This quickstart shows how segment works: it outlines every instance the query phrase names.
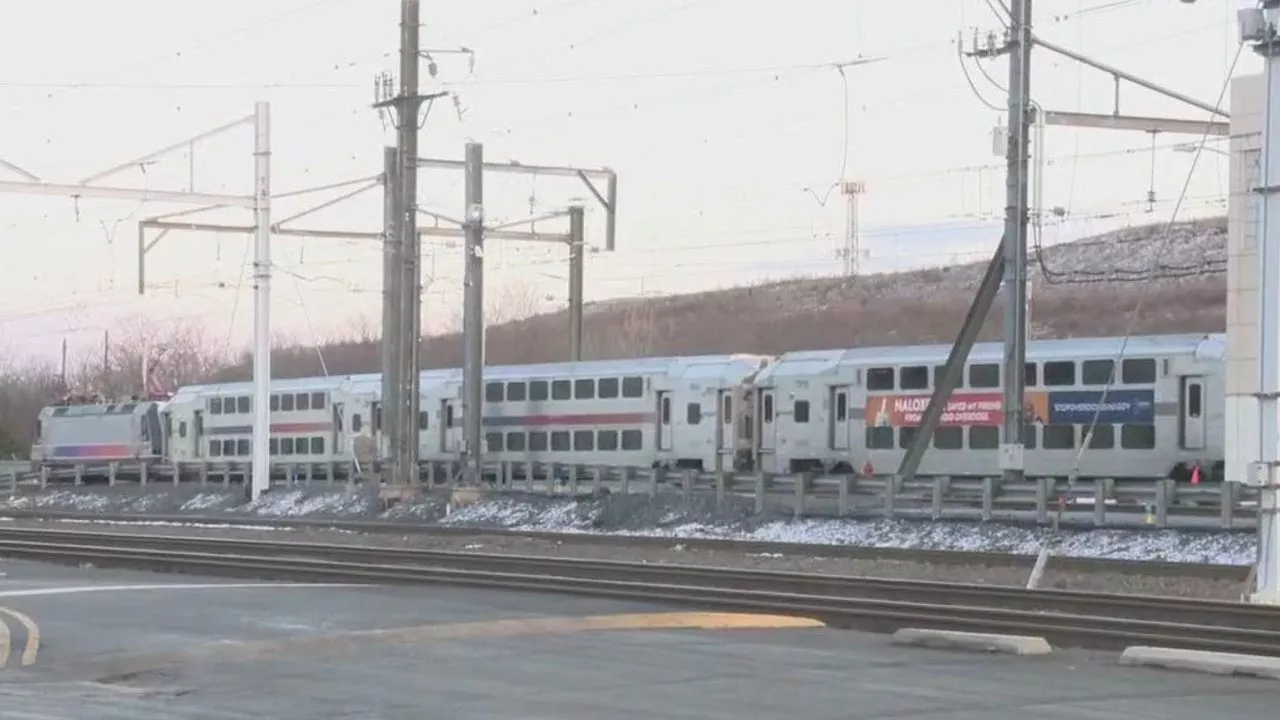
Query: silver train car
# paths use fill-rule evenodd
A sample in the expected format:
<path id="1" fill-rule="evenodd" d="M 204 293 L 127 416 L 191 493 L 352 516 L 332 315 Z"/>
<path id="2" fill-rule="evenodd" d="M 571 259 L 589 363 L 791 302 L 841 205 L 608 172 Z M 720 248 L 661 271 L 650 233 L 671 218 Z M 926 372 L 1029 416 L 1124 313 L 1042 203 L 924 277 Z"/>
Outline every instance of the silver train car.
<path id="1" fill-rule="evenodd" d="M 1221 479 L 1223 457 L 1225 336 L 1220 335 L 1171 335 L 1159 336 L 1035 341 L 1028 343 L 1024 443 L 1025 471 L 1036 476 L 1092 476 L 1148 478 L 1161 474 L 1183 480 L 1197 463 L 1206 475 Z M 895 472 L 910 444 L 950 345 L 794 352 L 781 355 L 757 380 L 757 412 L 761 420 L 757 443 L 759 465 L 765 472 Z M 998 474 L 998 452 L 1003 414 L 1001 383 L 1002 344 L 997 342 L 976 344 L 919 469 L 921 475 L 986 476 Z M 1087 449 L 1081 446 L 1096 414 L 1098 421 Z"/>
<path id="2" fill-rule="evenodd" d="M 75 404 L 60 404 L 43 408 L 37 419 L 31 457 L 36 466 L 52 467 L 161 460 L 165 457 L 165 435 L 161 420 L 165 402 L 131 400 L 117 403 Z"/>

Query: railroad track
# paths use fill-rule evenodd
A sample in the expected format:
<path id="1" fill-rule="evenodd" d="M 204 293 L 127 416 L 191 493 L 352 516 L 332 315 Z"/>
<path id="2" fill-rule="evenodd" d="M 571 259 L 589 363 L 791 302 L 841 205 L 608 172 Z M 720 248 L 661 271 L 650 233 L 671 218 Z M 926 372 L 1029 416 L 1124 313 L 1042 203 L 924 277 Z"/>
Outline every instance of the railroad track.
<path id="1" fill-rule="evenodd" d="M 1042 635 L 1061 645 L 1112 648 L 1130 644 L 1169 645 L 1195 649 L 1280 656 L 1280 609 L 1236 603 L 1063 591 L 1028 591 L 1015 588 L 872 578 L 858 578 L 594 560 L 376 548 L 360 546 L 28 528 L 0 528 L 0 555 L 59 562 L 91 562 L 102 566 L 292 580 L 419 584 L 430 583 L 579 594 L 746 612 L 762 612 L 818 618 L 831 626 L 889 631 L 908 625 L 945 629 Z"/>
<path id="2" fill-rule="evenodd" d="M 775 554 L 791 556 L 878 560 L 956 566 L 1013 567 L 1031 569 L 1036 559 L 1034 555 L 964 551 L 742 540 L 715 538 L 690 538 L 569 532 L 513 530 L 472 527 L 431 525 L 423 523 L 305 518 L 258 518 L 221 515 L 174 515 L 105 514 L 35 510 L 0 510 L 0 518 L 121 524 L 158 523 L 192 526 L 225 526 L 229 524 L 249 528 L 285 528 L 299 530 L 335 530 L 367 534 L 391 534 L 448 537 L 494 536 L 512 539 L 554 541 L 562 544 L 696 549 L 748 554 Z M 1055 571 L 1207 579 L 1243 582 L 1249 575 L 1249 567 L 1232 565 L 1062 556 L 1053 555 L 1048 565 Z"/>

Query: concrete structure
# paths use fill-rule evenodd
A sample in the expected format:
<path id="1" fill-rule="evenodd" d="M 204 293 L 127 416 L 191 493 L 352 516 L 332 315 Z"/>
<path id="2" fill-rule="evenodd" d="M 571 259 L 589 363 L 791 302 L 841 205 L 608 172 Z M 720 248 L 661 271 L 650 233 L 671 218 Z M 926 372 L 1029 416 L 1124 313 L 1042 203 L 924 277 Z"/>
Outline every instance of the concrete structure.
<path id="1" fill-rule="evenodd" d="M 1256 394 L 1259 390 L 1259 276 L 1258 251 L 1259 227 L 1258 197 L 1254 190 L 1259 181 L 1265 88 L 1261 74 L 1234 78 L 1230 92 L 1230 169 L 1228 211 L 1227 357 L 1225 438 L 1240 438 L 1239 442 L 1226 442 L 1225 477 L 1229 482 L 1247 482 L 1251 463 L 1257 462 L 1260 443 Z"/>

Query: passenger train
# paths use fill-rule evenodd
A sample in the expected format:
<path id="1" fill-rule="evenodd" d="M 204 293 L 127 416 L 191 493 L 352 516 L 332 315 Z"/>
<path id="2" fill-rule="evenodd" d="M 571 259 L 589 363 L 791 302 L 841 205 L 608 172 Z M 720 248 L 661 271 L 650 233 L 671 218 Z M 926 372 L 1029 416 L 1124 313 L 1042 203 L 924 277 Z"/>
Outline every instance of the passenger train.
<path id="1" fill-rule="evenodd" d="M 950 345 L 789 352 L 781 355 L 715 355 L 485 367 L 483 452 L 488 460 L 570 464 L 777 472 L 886 473 L 895 471 L 912 439 Z M 1131 478 L 1186 477 L 1196 465 L 1220 479 L 1223 465 L 1225 337 L 1184 335 L 1033 341 L 1028 343 L 1024 440 L 1026 472 L 1035 475 Z M 252 383 L 236 382 L 181 387 L 167 400 L 50 406 L 40 412 L 32 459 L 48 467 L 114 462 L 249 463 L 251 453 Z M 386 451 L 381 425 L 381 376 L 377 373 L 272 381 L 270 455 L 273 463 L 303 465 L 353 462 L 361 443 Z M 1000 342 L 975 345 L 919 470 L 922 475 L 983 476 L 997 474 L 1002 410 Z M 463 380 L 460 368 L 421 372 L 418 451 L 423 463 L 459 461 L 463 447 Z"/>

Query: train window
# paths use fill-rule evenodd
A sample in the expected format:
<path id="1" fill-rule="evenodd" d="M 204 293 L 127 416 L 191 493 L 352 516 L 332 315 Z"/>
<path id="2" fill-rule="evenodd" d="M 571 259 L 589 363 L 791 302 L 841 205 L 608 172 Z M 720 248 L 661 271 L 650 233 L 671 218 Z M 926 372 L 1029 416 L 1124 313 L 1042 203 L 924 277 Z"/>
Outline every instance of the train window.
<path id="1" fill-rule="evenodd" d="M 900 449 L 905 449 L 909 448 L 913 440 L 917 430 L 915 427 L 901 427 L 898 432 L 898 445 Z"/>
<path id="2" fill-rule="evenodd" d="M 1187 410 L 1189 418 L 1197 418 L 1201 417 L 1202 411 L 1202 386 L 1198 381 L 1187 385 Z"/>
<path id="3" fill-rule="evenodd" d="M 310 402 L 310 395 L 307 393 L 297 393 L 295 404 L 298 411 L 306 411 L 311 409 Z"/>
<path id="4" fill-rule="evenodd" d="M 284 412 L 290 412 L 294 411 L 294 395 L 290 394 L 285 394 L 280 396 L 280 409 Z"/>
<path id="5" fill-rule="evenodd" d="M 122 414 L 129 414 L 133 412 L 136 407 L 136 403 L 127 403 L 119 408 L 119 412 Z"/>
<path id="6" fill-rule="evenodd" d="M 288 437 L 280 438 L 280 451 L 282 455 L 290 455 L 294 454 L 294 438 Z"/>
<path id="7" fill-rule="evenodd" d="M 724 395 L 722 403 L 722 422 L 725 424 L 731 424 L 733 419 L 732 408 L 732 396 Z"/>
<path id="8" fill-rule="evenodd" d="M 322 392 L 313 392 L 311 395 L 311 408 L 317 410 L 323 410 L 326 406 L 326 394 Z"/>
<path id="9" fill-rule="evenodd" d="M 451 403 L 445 406 L 445 423 L 446 427 L 455 427 L 455 408 Z"/>
<path id="10" fill-rule="evenodd" d="M 222 443 L 218 440 L 210 440 L 208 446 L 208 455 L 211 457 L 221 457 Z"/>
<path id="11" fill-rule="evenodd" d="M 418 430 L 424 430 L 428 429 L 429 421 L 429 413 L 426 411 L 419 411 L 418 416 Z"/>
<path id="12" fill-rule="evenodd" d="M 548 385 L 547 381 L 538 380 L 540 381 L 533 381 L 529 383 L 529 400 L 534 401 L 544 401 L 548 399 Z"/>
<path id="13" fill-rule="evenodd" d="M 269 407 L 271 412 L 279 412 L 280 408 L 280 395 L 270 395 L 270 403 Z"/>
<path id="14" fill-rule="evenodd" d="M 522 382 L 507 382 L 505 393 L 507 401 L 514 402 L 522 402 L 526 400 L 526 385 Z"/>
<path id="15" fill-rule="evenodd" d="M 381 431 L 382 409 L 380 405 L 374 404 L 372 411 L 372 416 L 373 430 L 376 432 Z"/>
<path id="16" fill-rule="evenodd" d="M 621 434 L 621 448 L 628 451 L 641 450 L 643 447 L 643 435 L 641 430 L 623 430 Z"/>
<path id="17" fill-rule="evenodd" d="M 615 430 L 600 430 L 597 435 L 597 449 L 601 451 L 616 451 L 618 448 L 618 432 Z"/>
<path id="18" fill-rule="evenodd" d="M 1065 386 L 1074 385 L 1076 381 L 1075 363 L 1071 361 L 1044 362 L 1044 386 Z"/>
<path id="19" fill-rule="evenodd" d="M 691 403 L 687 404 L 686 419 L 687 424 L 692 425 L 700 424 L 702 415 L 702 411 L 700 403 Z"/>
<path id="20" fill-rule="evenodd" d="M 999 445 L 999 428 L 995 426 L 972 426 L 968 428 L 968 444 L 970 449 L 996 449 Z"/>
<path id="21" fill-rule="evenodd" d="M 363 422 L 361 414 L 356 413 L 353 414 L 351 423 L 352 431 L 357 433 L 361 431 Z"/>
<path id="22" fill-rule="evenodd" d="M 269 438 L 269 455 L 275 456 L 279 454 L 279 442 L 278 438 Z"/>
<path id="23" fill-rule="evenodd" d="M 793 420 L 797 423 L 808 423 L 810 418 L 810 403 L 806 400 L 798 400 L 794 402 L 793 411 Z"/>
<path id="24" fill-rule="evenodd" d="M 242 396 L 237 398 L 237 412 L 241 414 L 247 414 L 251 412 L 251 398 L 247 396 Z"/>
<path id="25" fill-rule="evenodd" d="M 848 398 L 847 393 L 842 391 L 837 393 L 836 398 L 836 420 L 839 422 L 843 422 L 847 420 L 848 414 Z"/>
<path id="26" fill-rule="evenodd" d="M 526 435 L 522 432 L 507 432 L 505 442 L 507 450 L 515 452 L 523 452 L 526 447 Z"/>
<path id="27" fill-rule="evenodd" d="M 222 440 L 222 456 L 230 457 L 235 455 L 235 440 Z"/>
<path id="28" fill-rule="evenodd" d="M 1121 367 L 1122 382 L 1126 384 L 1151 384 L 1156 382 L 1156 363 L 1154 359 L 1144 358 L 1123 360 Z"/>
<path id="29" fill-rule="evenodd" d="M 867 370 L 866 387 L 869 390 L 895 390 L 895 372 L 893 368 L 882 368 L 871 368 Z"/>
<path id="30" fill-rule="evenodd" d="M 232 397 L 222 398 L 223 414 L 236 414 L 236 400 Z"/>
<path id="31" fill-rule="evenodd" d="M 504 401 L 504 384 L 500 382 L 490 382 L 485 385 L 485 401 L 490 402 L 499 403 Z"/>
<path id="32" fill-rule="evenodd" d="M 557 380 L 552 382 L 551 387 L 551 396 L 553 400 L 567 400 L 571 398 L 571 386 L 569 381 L 565 380 Z"/>
<path id="33" fill-rule="evenodd" d="M 240 439 L 236 441 L 236 454 L 240 456 L 248 456 L 250 453 L 250 441 L 247 439 Z"/>
<path id="34" fill-rule="evenodd" d="M 997 364 L 975 364 L 968 367 L 968 383 L 971 388 L 994 388 L 1000 386 L 1000 366 Z"/>
<path id="35" fill-rule="evenodd" d="M 771 394 L 764 397 L 763 406 L 763 420 L 766 422 L 772 422 L 774 413 L 773 402 L 773 397 Z"/>
<path id="36" fill-rule="evenodd" d="M 594 399 L 595 395 L 595 381 L 592 379 L 579 379 L 574 381 L 574 399 L 582 400 L 589 399 Z"/>
<path id="37" fill-rule="evenodd" d="M 1110 424 L 1098 424 L 1093 427 L 1091 436 L 1089 440 L 1088 448 L 1096 450 L 1107 450 L 1115 448 L 1115 437 L 1114 426 Z M 1082 443 L 1084 438 L 1089 432 L 1089 425 L 1081 425 L 1081 433 Z"/>
<path id="38" fill-rule="evenodd" d="M 568 431 L 554 431 L 550 433 L 551 450 L 562 452 L 570 450 L 570 435 Z"/>
<path id="39" fill-rule="evenodd" d="M 1043 448 L 1047 450 L 1056 450 L 1071 449 L 1075 447 L 1076 441 L 1075 425 L 1044 425 L 1042 431 Z"/>
<path id="40" fill-rule="evenodd" d="M 663 397 L 661 402 L 660 411 L 660 423 L 663 425 L 669 425 L 671 421 L 671 402 L 669 397 Z"/>
<path id="41" fill-rule="evenodd" d="M 622 396 L 628 398 L 635 398 L 642 397 L 644 392 L 644 383 L 642 377 L 626 377 L 622 379 Z"/>
<path id="42" fill-rule="evenodd" d="M 573 433 L 573 449 L 576 451 L 594 451 L 595 432 L 590 430 L 580 430 Z"/>
<path id="43" fill-rule="evenodd" d="M 955 450 L 963 448 L 964 440 L 964 428 L 957 426 L 937 427 L 933 436 L 933 447 L 942 450 Z"/>
<path id="44" fill-rule="evenodd" d="M 184 439 L 187 435 L 187 422 L 183 421 L 179 423 L 179 437 Z M 145 430 L 145 424 L 144 427 Z"/>
<path id="45" fill-rule="evenodd" d="M 546 432 L 542 431 L 534 431 L 529 433 L 528 440 L 528 447 L 530 451 L 537 452 L 546 451 L 548 447 L 548 436 Z"/>
<path id="46" fill-rule="evenodd" d="M 1037 363 L 1027 363 L 1024 367 L 1024 384 L 1027 386 L 1036 386 L 1038 383 Z"/>
<path id="47" fill-rule="evenodd" d="M 1081 363 L 1081 385 L 1100 385 L 1105 386 L 1111 384 L 1113 380 L 1114 360 L 1086 360 Z"/>
<path id="48" fill-rule="evenodd" d="M 1156 445 L 1155 427 L 1153 425 L 1127 424 L 1121 426 L 1121 447 L 1125 449 L 1144 450 L 1154 449 Z"/>
<path id="49" fill-rule="evenodd" d="M 311 454 L 316 455 L 323 455 L 325 452 L 325 437 L 312 437 L 310 440 L 310 446 Z"/>
<path id="50" fill-rule="evenodd" d="M 1033 424 L 1024 425 L 1023 432 L 1023 443 L 1024 449 L 1031 450 L 1036 449 L 1038 436 L 1036 426 Z"/>
<path id="51" fill-rule="evenodd" d="M 494 433 L 487 433 L 485 436 L 485 452 L 504 452 L 504 435 L 498 431 Z"/>
<path id="52" fill-rule="evenodd" d="M 914 389 L 925 389 L 929 387 L 929 370 L 927 366 L 909 366 L 900 368 L 900 387 L 905 390 Z"/>
<path id="53" fill-rule="evenodd" d="M 892 449 L 894 442 L 894 431 L 893 427 L 879 426 L 866 427 L 865 434 L 865 444 L 868 449 Z"/>
<path id="54" fill-rule="evenodd" d="M 600 399 L 611 399 L 619 397 L 619 380 L 616 378 L 602 378 L 598 380 L 597 394 Z"/>

